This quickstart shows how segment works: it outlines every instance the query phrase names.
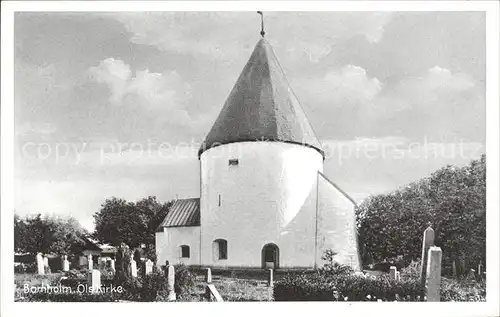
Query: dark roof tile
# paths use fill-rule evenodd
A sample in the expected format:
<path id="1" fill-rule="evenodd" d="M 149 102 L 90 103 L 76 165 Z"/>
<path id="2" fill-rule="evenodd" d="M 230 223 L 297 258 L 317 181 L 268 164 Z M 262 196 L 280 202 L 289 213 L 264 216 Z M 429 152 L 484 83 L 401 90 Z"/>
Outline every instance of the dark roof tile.
<path id="1" fill-rule="evenodd" d="M 200 198 L 190 198 L 188 199 L 179 199 L 175 201 L 171 207 L 162 223 L 160 224 L 159 228 L 168 227 L 198 226 L 200 225 Z"/>

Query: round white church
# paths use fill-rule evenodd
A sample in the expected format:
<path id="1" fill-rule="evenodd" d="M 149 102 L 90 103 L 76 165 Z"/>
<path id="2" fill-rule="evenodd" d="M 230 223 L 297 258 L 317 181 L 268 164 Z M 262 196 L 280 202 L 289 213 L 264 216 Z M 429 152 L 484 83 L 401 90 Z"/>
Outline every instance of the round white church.
<path id="1" fill-rule="evenodd" d="M 240 268 L 268 268 L 283 269 L 320 267 L 324 262 L 321 258 L 325 250 L 330 249 L 337 253 L 335 260 L 343 264 L 351 265 L 356 271 L 360 269 L 354 209 L 355 203 L 349 196 L 323 174 L 324 153 L 304 112 L 289 85 L 281 67 L 270 45 L 263 37 L 257 44 L 199 151 L 201 192 L 199 198 L 177 199 L 156 232 L 156 250 L 158 263 L 183 263 L 187 265 L 229 269 Z"/>

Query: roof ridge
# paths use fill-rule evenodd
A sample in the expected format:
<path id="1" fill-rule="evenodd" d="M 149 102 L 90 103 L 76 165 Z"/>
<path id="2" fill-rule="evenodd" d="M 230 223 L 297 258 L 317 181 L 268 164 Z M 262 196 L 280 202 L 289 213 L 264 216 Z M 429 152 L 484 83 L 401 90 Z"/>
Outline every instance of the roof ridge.
<path id="1" fill-rule="evenodd" d="M 343 190 L 335 183 L 331 180 L 324 174 L 320 171 L 318 171 L 318 174 L 321 176 L 329 183 L 333 186 L 342 194 L 347 198 L 356 206 L 358 206 L 357 202 L 349 195 Z"/>
<path id="2" fill-rule="evenodd" d="M 270 77 L 269 84 L 271 89 L 270 90 L 272 95 L 273 105 L 272 110 L 276 119 L 278 112 L 278 108 L 275 104 L 276 92 L 274 88 L 274 86 L 275 86 L 271 77 L 271 70 L 270 59 L 267 55 L 271 54 L 271 59 L 274 55 L 272 49 L 268 52 L 269 49 L 271 48 L 269 44 L 263 36 L 259 42 L 263 43 L 264 51 L 266 55 L 268 72 Z M 276 121 L 275 124 L 275 136 L 279 135 L 279 125 Z"/>
<path id="3" fill-rule="evenodd" d="M 275 61 L 284 80 L 289 88 L 289 92 L 293 95 L 298 102 L 297 103 L 300 109 L 306 118 L 307 122 L 308 122 L 311 129 L 314 137 L 318 140 L 319 145 L 321 146 L 321 144 L 318 137 L 313 125 L 312 126 L 311 121 L 303 107 L 302 104 L 296 94 L 291 85 L 285 72 L 284 71 L 282 66 L 274 51 L 274 50 L 270 44 L 270 43 L 263 39 L 266 44 L 267 42 L 269 51 L 270 50 L 271 54 Z"/>

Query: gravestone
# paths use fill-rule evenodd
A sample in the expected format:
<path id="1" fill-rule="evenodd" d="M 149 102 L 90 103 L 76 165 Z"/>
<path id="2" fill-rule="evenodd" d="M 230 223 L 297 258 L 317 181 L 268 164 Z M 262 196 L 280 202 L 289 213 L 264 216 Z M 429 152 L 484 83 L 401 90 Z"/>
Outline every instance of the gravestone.
<path id="1" fill-rule="evenodd" d="M 400 272 L 398 270 L 396 273 L 396 281 L 400 281 L 401 280 L 400 276 Z"/>
<path id="2" fill-rule="evenodd" d="M 205 277 L 205 282 L 208 283 L 212 283 L 212 279 L 211 268 L 207 268 L 206 270 Z"/>
<path id="3" fill-rule="evenodd" d="M 481 261 L 478 266 L 478 269 L 477 274 L 479 278 L 481 278 L 483 270 L 483 267 Z"/>
<path id="4" fill-rule="evenodd" d="M 206 290 L 205 295 L 207 300 L 209 301 L 224 302 L 224 301 L 220 294 L 217 290 L 214 284 L 209 284 L 206 286 Z"/>
<path id="5" fill-rule="evenodd" d="M 101 286 L 101 274 L 99 270 L 95 270 L 94 268 L 89 274 L 89 286 L 91 287 L 90 291 L 93 293 L 98 293 Z"/>
<path id="6" fill-rule="evenodd" d="M 167 286 L 168 296 L 167 300 L 170 301 L 174 301 L 176 300 L 175 287 L 175 272 L 174 267 L 173 265 L 169 265 L 167 268 Z"/>
<path id="7" fill-rule="evenodd" d="M 427 268 L 426 281 L 426 291 L 427 301 L 432 302 L 439 302 L 440 300 L 441 269 L 442 253 L 441 248 L 434 246 L 429 248 Z"/>
<path id="8" fill-rule="evenodd" d="M 62 264 L 62 268 L 64 272 L 69 271 L 69 268 L 70 264 L 67 258 L 67 255 L 64 255 L 63 258 Z"/>
<path id="9" fill-rule="evenodd" d="M 151 273 L 152 273 L 154 264 L 153 263 L 149 258 L 145 263 L 145 274 L 147 275 Z"/>
<path id="10" fill-rule="evenodd" d="M 421 285 L 425 285 L 427 268 L 426 269 L 427 263 L 428 251 L 430 247 L 434 245 L 434 230 L 430 227 L 429 223 L 429 227 L 424 231 L 422 247 L 421 269 L 420 276 Z"/>
<path id="11" fill-rule="evenodd" d="M 116 260 L 112 259 L 110 261 L 110 268 L 114 271 L 116 271 L 115 266 L 115 261 Z"/>
<path id="12" fill-rule="evenodd" d="M 390 266 L 390 279 L 395 280 L 396 280 L 397 270 L 396 266 Z"/>
<path id="13" fill-rule="evenodd" d="M 43 257 L 44 269 L 45 273 L 51 273 L 50 266 L 49 267 L 48 257 L 46 256 Z"/>
<path id="14" fill-rule="evenodd" d="M 273 269 L 268 269 L 268 287 L 273 287 Z"/>
<path id="15" fill-rule="evenodd" d="M 44 275 L 45 273 L 45 268 L 44 261 L 43 257 L 41 253 L 37 253 L 36 258 L 37 262 L 37 266 L 38 274 L 40 275 Z"/>
<path id="16" fill-rule="evenodd" d="M 88 264 L 87 262 L 88 268 L 89 270 L 93 270 L 93 265 L 92 254 L 88 254 L 87 256 L 87 260 Z"/>
<path id="17" fill-rule="evenodd" d="M 130 261 L 131 275 L 133 277 L 137 277 L 137 265 L 135 260 L 131 259 Z"/>

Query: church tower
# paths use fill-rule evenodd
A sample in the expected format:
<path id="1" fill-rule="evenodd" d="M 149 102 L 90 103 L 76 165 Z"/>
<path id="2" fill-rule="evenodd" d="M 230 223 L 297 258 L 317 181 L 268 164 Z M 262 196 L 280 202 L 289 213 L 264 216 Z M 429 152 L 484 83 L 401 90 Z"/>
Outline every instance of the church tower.
<path id="1" fill-rule="evenodd" d="M 335 260 L 340 263 L 350 265 L 356 270 L 360 269 L 354 208 L 356 202 L 323 174 L 324 152 L 297 98 L 293 92 L 275 55 L 262 30 L 260 39 L 235 84 L 212 127 L 198 151 L 200 166 L 200 198 L 176 199 L 155 235 L 157 261 L 226 269 L 249 268 L 257 269 L 266 268 L 311 268 L 320 266 L 324 263 L 321 258 L 326 249 L 335 252 Z"/>
<path id="2" fill-rule="evenodd" d="M 310 267 L 314 266 L 314 255 L 315 245 L 315 219 L 318 173 L 323 171 L 324 153 L 306 116 L 290 86 L 270 45 L 263 37 L 257 44 L 199 151 L 201 178 L 201 197 L 200 201 L 201 217 L 201 264 L 225 267 L 261 267 L 266 265 L 265 254 L 261 258 L 261 253 L 269 252 L 268 259 L 272 259 L 272 253 L 279 256 L 276 266 Z"/>

